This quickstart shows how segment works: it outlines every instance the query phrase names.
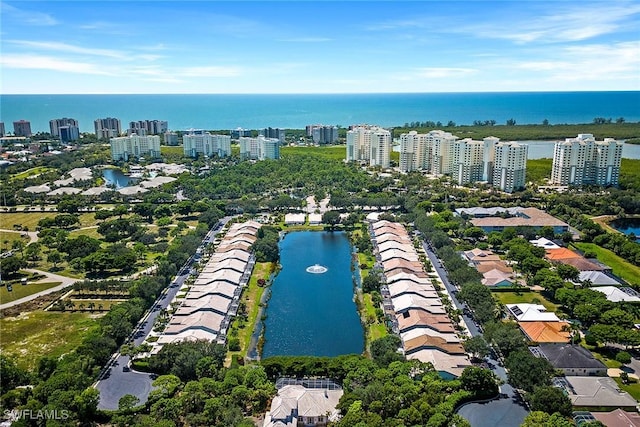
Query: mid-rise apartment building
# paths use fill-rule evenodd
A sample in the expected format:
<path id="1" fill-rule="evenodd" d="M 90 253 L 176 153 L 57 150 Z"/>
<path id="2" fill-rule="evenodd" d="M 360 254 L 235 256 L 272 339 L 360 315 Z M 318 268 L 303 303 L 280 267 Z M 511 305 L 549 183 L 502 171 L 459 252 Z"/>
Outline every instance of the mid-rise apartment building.
<path id="1" fill-rule="evenodd" d="M 371 166 L 381 166 L 385 168 L 389 167 L 390 155 L 392 147 L 392 141 L 391 134 L 388 130 L 375 126 L 362 125 L 353 127 L 347 132 L 346 157 L 346 161 L 360 161 L 365 162 Z"/>
<path id="2" fill-rule="evenodd" d="M 160 158 L 160 137 L 157 135 L 141 136 L 135 134 L 125 137 L 115 137 L 110 139 L 111 156 L 113 161 L 128 161 L 132 158 L 138 159 L 142 157 L 156 158 Z"/>
<path id="3" fill-rule="evenodd" d="M 0 122 L 0 137 L 4 137 L 5 135 L 5 126 L 4 122 Z"/>
<path id="4" fill-rule="evenodd" d="M 227 135 L 221 135 L 213 134 L 200 130 L 191 129 L 187 134 L 183 135 L 183 147 L 185 156 L 197 157 L 199 155 L 225 157 L 231 155 L 231 136 Z"/>
<path id="5" fill-rule="evenodd" d="M 94 122 L 95 135 L 101 139 L 106 139 L 118 137 L 121 133 L 121 123 L 120 119 L 108 117 L 103 119 L 96 119 Z"/>
<path id="6" fill-rule="evenodd" d="M 592 134 L 580 134 L 575 138 L 568 138 L 564 141 L 557 142 L 554 147 L 554 155 L 552 168 L 551 183 L 557 185 L 618 185 L 623 144 L 611 138 L 606 138 L 602 141 L 596 141 Z"/>
<path id="7" fill-rule="evenodd" d="M 240 150 L 240 155 L 241 159 L 246 160 L 252 159 L 253 160 L 278 159 L 280 158 L 280 141 L 275 138 L 266 138 L 260 134 L 257 138 L 247 137 L 243 137 L 239 138 Z"/>
<path id="8" fill-rule="evenodd" d="M 30 122 L 26 120 L 18 120 L 20 121 L 15 121 L 13 122 L 14 132 L 14 136 L 29 137 L 32 135 L 31 126 Z"/>
<path id="9" fill-rule="evenodd" d="M 151 135 L 159 135 L 164 133 L 168 131 L 168 122 L 159 120 L 142 120 L 138 121 L 133 121 L 129 123 L 129 127 L 127 131 L 128 135 L 136 134 L 140 136 Z"/>
<path id="10" fill-rule="evenodd" d="M 75 141 L 79 139 L 79 128 L 78 121 L 72 118 L 62 118 L 60 119 L 56 119 L 50 120 L 49 124 L 50 128 L 50 133 L 53 137 L 57 138 L 61 141 L 66 142 Z"/>

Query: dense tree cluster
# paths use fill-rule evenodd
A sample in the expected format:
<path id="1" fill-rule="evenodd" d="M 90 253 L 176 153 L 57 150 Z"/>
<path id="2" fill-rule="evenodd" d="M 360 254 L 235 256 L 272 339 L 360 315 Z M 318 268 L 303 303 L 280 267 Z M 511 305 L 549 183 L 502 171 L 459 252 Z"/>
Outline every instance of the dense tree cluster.
<path id="1" fill-rule="evenodd" d="M 263 226 L 258 231 L 257 238 L 252 247 L 258 262 L 277 262 L 279 259 L 279 230 L 273 227 L 267 226 Z"/>

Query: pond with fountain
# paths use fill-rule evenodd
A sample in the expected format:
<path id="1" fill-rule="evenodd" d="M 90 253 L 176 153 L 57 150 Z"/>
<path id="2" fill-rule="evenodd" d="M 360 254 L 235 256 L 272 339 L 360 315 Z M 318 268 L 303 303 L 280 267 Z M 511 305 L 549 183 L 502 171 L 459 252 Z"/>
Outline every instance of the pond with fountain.
<path id="1" fill-rule="evenodd" d="M 276 355 L 297 355 L 334 356 L 362 352 L 364 344 L 363 330 L 354 300 L 354 273 L 352 269 L 352 248 L 346 234 L 342 232 L 320 232 L 304 231 L 287 233 L 280 243 L 280 261 L 282 268 L 273 281 L 270 298 L 265 312 L 263 358 Z"/>

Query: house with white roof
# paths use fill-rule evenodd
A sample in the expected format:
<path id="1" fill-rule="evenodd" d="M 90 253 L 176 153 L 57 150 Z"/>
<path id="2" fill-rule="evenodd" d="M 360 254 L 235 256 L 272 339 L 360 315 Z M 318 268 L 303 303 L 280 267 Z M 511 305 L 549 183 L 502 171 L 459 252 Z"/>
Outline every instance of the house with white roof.
<path id="1" fill-rule="evenodd" d="M 336 406 L 344 393 L 342 389 L 335 390 L 323 388 L 307 388 L 302 385 L 286 385 L 278 390 L 277 396 L 273 399 L 270 410 L 266 414 L 262 427 L 296 427 L 300 425 L 307 427 L 326 426 L 329 421 L 337 421 L 340 417 Z"/>
<path id="2" fill-rule="evenodd" d="M 614 302 L 640 302 L 640 295 L 634 290 L 630 288 L 626 287 L 621 288 L 613 286 L 599 286 L 597 287 L 592 287 L 591 289 L 605 294 L 607 300 Z"/>
<path id="3" fill-rule="evenodd" d="M 285 215 L 285 222 L 284 220 L 285 225 L 295 225 L 304 224 L 306 221 L 306 214 L 302 213 L 290 213 Z"/>
<path id="4" fill-rule="evenodd" d="M 547 322 L 556 321 L 562 321 L 552 312 L 548 312 L 543 305 L 535 304 L 520 303 L 518 304 L 506 304 L 507 310 L 512 317 L 519 322 L 536 321 L 543 321 Z"/>

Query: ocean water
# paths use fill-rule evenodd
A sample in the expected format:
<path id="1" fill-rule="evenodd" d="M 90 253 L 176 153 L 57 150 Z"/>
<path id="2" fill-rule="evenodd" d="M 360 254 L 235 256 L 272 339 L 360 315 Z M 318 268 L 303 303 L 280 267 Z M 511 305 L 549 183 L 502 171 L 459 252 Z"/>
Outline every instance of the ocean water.
<path id="1" fill-rule="evenodd" d="M 125 130 L 130 121 L 149 119 L 167 120 L 171 130 L 184 130 L 192 128 L 221 129 L 278 127 L 299 129 L 315 123 L 346 126 L 363 123 L 385 126 L 399 126 L 412 121 L 440 121 L 445 124 L 451 120 L 459 124 L 471 124 L 476 120 L 495 120 L 501 124 L 512 118 L 519 124 L 540 123 L 546 118 L 551 124 L 570 123 L 591 123 L 595 117 L 616 118 L 623 117 L 628 121 L 640 121 L 640 91 L 621 92 L 563 92 L 394 94 L 238 95 L 189 94 L 181 95 L 0 95 L 0 121 L 4 122 L 6 131 L 12 131 L 12 121 L 23 119 L 31 121 L 32 132 L 49 132 L 49 119 L 68 117 L 78 119 L 81 132 L 93 132 L 93 121 L 98 118 L 115 117 L 120 119 Z"/>
<path id="2" fill-rule="evenodd" d="M 280 243 L 280 248 L 282 268 L 276 277 L 271 287 L 271 296 L 266 309 L 265 336 L 262 358 L 278 355 L 296 355 L 335 356 L 345 354 L 359 354 L 363 351 L 364 343 L 363 331 L 353 298 L 354 293 L 351 269 L 351 246 L 344 232 L 306 232 L 289 232 Z M 324 274 L 314 274 L 306 271 L 307 268 L 316 264 L 322 265 L 328 269 Z"/>

